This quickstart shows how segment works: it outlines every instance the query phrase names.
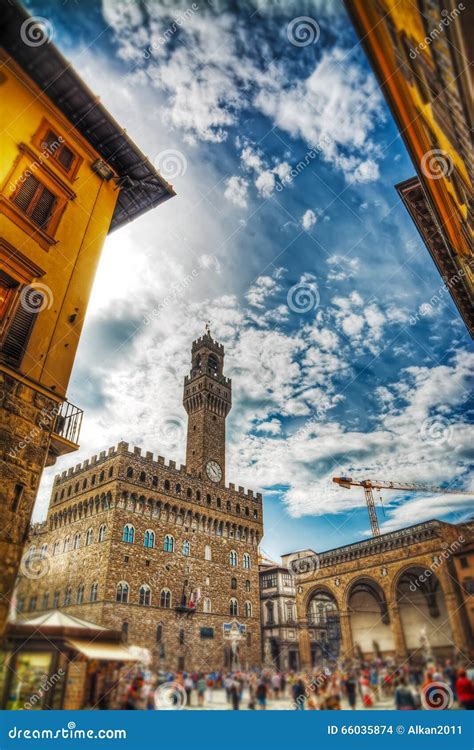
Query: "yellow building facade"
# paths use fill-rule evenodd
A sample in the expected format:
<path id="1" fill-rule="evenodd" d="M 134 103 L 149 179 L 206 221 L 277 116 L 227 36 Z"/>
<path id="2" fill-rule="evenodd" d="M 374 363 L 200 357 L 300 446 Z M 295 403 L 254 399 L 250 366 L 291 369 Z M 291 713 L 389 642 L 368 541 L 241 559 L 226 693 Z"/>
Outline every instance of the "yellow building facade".
<path id="1" fill-rule="evenodd" d="M 2 517 L 0 536 L 0 638 L 4 628 L 25 539 L 43 468 L 54 463 L 57 456 L 77 450 L 82 410 L 67 403 L 67 388 L 101 251 L 108 233 L 174 195 L 173 189 L 165 182 L 51 43 L 40 26 L 16 3 L 2 3 L 3 26 L 0 35 L 0 107 L 1 137 L 0 183 L 0 451 L 1 455 L 0 510 Z"/>
<path id="2" fill-rule="evenodd" d="M 409 0 L 345 0 L 345 4 L 396 121 L 417 173 L 414 177 L 396 186 L 400 196 L 414 221 L 471 335 L 474 331 L 473 199 L 473 169 L 471 136 L 473 121 L 473 93 L 469 67 L 469 37 L 474 24 L 474 6 L 467 2 L 420 0 L 416 3 Z"/>

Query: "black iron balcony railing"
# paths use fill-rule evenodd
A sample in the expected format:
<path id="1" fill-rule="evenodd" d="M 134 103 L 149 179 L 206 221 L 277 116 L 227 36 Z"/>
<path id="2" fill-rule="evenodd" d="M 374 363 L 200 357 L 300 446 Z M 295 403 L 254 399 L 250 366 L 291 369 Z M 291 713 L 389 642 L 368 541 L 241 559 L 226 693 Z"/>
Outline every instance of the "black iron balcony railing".
<path id="1" fill-rule="evenodd" d="M 78 444 L 83 414 L 83 410 L 66 401 L 61 405 L 61 409 L 56 418 L 53 428 L 52 433 L 66 440 L 71 443 Z"/>

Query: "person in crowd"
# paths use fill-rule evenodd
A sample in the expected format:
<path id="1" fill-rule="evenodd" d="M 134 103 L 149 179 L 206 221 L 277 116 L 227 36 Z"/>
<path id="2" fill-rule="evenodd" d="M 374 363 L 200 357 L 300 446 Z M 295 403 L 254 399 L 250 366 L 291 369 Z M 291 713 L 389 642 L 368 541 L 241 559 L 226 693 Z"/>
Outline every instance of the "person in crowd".
<path id="1" fill-rule="evenodd" d="M 306 693 L 306 689 L 304 681 L 301 676 L 294 681 L 292 689 L 292 695 L 294 703 L 296 710 L 304 710 L 305 706 Z"/>
<path id="2" fill-rule="evenodd" d="M 264 680 L 260 680 L 257 686 L 256 691 L 256 697 L 257 705 L 259 710 L 266 710 L 267 704 L 268 686 Z"/>
<path id="3" fill-rule="evenodd" d="M 412 691 L 407 684 L 406 678 L 402 676 L 399 680 L 399 682 L 395 690 L 394 696 L 395 702 L 395 706 L 397 710 L 416 710 L 416 702 Z"/>
<path id="4" fill-rule="evenodd" d="M 474 683 L 467 675 L 465 669 L 459 669 L 457 675 L 455 687 L 457 698 L 460 705 L 463 709 L 474 710 Z"/>

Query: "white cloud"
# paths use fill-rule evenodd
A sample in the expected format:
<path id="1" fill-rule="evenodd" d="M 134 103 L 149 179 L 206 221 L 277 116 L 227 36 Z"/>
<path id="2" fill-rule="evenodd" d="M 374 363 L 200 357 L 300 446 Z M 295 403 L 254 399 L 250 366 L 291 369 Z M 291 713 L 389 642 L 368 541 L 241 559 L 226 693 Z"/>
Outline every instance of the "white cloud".
<path id="1" fill-rule="evenodd" d="M 226 180 L 226 188 L 224 192 L 225 198 L 239 207 L 244 208 L 247 206 L 248 181 L 238 176 L 232 176 Z"/>
<path id="2" fill-rule="evenodd" d="M 309 209 L 303 214 L 301 221 L 302 227 L 308 232 L 316 223 L 317 219 L 316 215 L 313 210 Z"/>

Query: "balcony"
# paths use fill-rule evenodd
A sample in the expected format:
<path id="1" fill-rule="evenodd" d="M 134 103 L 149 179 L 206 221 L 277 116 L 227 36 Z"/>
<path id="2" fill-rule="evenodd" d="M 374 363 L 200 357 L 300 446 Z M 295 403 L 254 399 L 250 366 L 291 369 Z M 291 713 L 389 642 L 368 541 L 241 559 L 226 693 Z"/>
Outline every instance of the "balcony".
<path id="1" fill-rule="evenodd" d="M 52 428 L 47 466 L 54 465 L 57 457 L 76 451 L 79 447 L 79 437 L 83 414 L 83 410 L 66 401 L 61 406 L 60 411 L 55 418 L 54 424 Z"/>

